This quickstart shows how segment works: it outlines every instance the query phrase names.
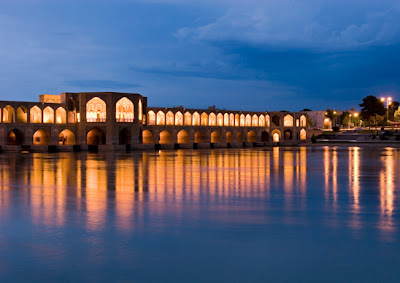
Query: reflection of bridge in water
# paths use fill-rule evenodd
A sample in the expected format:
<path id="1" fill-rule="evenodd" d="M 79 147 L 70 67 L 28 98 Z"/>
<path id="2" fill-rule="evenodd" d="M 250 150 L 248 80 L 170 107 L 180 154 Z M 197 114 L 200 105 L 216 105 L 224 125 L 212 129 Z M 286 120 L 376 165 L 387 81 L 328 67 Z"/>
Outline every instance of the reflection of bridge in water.
<path id="1" fill-rule="evenodd" d="M 265 112 L 233 111 L 221 110 L 211 106 L 207 109 L 163 108 L 147 107 L 147 98 L 139 94 L 119 93 L 63 93 L 59 95 L 40 95 L 40 103 L 4 101 L 0 102 L 0 146 L 7 151 L 18 151 L 22 150 L 39 151 L 108 150 L 179 148 L 226 147 L 258 146 L 284 144 L 291 145 L 307 140 L 308 136 L 307 115 L 302 112 Z"/>

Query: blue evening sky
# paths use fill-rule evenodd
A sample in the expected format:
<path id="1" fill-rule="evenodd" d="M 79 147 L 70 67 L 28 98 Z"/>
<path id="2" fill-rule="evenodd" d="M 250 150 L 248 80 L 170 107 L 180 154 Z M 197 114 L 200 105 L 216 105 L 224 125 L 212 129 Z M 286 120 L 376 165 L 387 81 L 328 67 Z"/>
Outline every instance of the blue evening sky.
<path id="1" fill-rule="evenodd" d="M 233 110 L 299 110 L 306 108 L 321 110 L 331 107 L 341 109 L 357 107 L 363 97 L 372 94 L 377 96 L 390 95 L 400 100 L 400 1 L 342 0 L 325 1 L 281 0 L 248 1 L 228 0 L 108 0 L 0 0 L 0 82 L 1 100 L 37 101 L 39 94 L 47 93 L 56 94 L 63 92 L 96 91 L 138 92 L 149 97 L 149 106 L 165 106 L 206 107 L 210 105 Z"/>

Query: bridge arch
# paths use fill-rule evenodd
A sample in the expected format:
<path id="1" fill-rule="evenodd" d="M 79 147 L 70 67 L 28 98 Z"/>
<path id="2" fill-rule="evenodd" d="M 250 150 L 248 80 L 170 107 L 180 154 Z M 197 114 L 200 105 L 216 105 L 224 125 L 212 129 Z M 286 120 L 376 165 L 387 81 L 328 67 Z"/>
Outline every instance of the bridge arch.
<path id="1" fill-rule="evenodd" d="M 307 134 L 305 129 L 301 129 L 300 132 L 300 140 L 306 140 L 307 138 Z"/>
<path id="2" fill-rule="evenodd" d="M 177 143 L 180 144 L 185 144 L 190 142 L 189 133 L 187 131 L 183 130 L 182 130 L 178 132 L 177 137 Z"/>
<path id="3" fill-rule="evenodd" d="M 101 129 L 96 127 L 87 132 L 87 145 L 102 145 L 106 144 L 106 135 L 104 131 Z"/>
<path id="4" fill-rule="evenodd" d="M 273 141 L 274 142 L 280 142 L 281 136 L 281 132 L 278 130 L 276 129 L 271 132 L 271 133 Z"/>
<path id="5" fill-rule="evenodd" d="M 249 131 L 247 134 L 247 142 L 252 143 L 258 142 L 257 141 L 257 137 L 255 132 L 253 131 Z"/>
<path id="6" fill-rule="evenodd" d="M 222 136 L 220 131 L 216 130 L 212 132 L 211 135 L 211 143 L 221 143 L 222 141 Z"/>
<path id="7" fill-rule="evenodd" d="M 17 122 L 22 123 L 27 123 L 28 109 L 24 106 L 19 106 L 17 109 Z"/>
<path id="8" fill-rule="evenodd" d="M 54 112 L 53 108 L 52 108 L 49 106 L 47 106 L 43 111 L 43 123 L 54 123 Z"/>
<path id="9" fill-rule="evenodd" d="M 204 143 L 206 140 L 206 136 L 204 132 L 200 130 L 196 132 L 195 135 L 195 143 Z"/>
<path id="10" fill-rule="evenodd" d="M 292 131 L 288 129 L 284 131 L 284 139 L 287 140 L 291 140 L 292 138 Z"/>
<path id="11" fill-rule="evenodd" d="M 142 133 L 142 143 L 145 144 L 153 144 L 153 136 L 152 132 L 148 130 L 144 130 Z"/>
<path id="12" fill-rule="evenodd" d="M 166 130 L 162 131 L 159 135 L 159 144 L 171 144 L 172 142 L 172 136 L 170 132 Z"/>
<path id="13" fill-rule="evenodd" d="M 51 136 L 49 132 L 45 129 L 40 129 L 36 131 L 33 136 L 33 144 L 36 145 L 48 145 L 50 144 L 50 140 Z"/>
<path id="14" fill-rule="evenodd" d="M 25 137 L 23 132 L 17 129 L 14 129 L 8 133 L 7 138 L 7 145 L 22 145 L 24 142 Z"/>
<path id="15" fill-rule="evenodd" d="M 66 129 L 61 132 L 60 131 L 59 138 L 59 145 L 74 145 L 75 143 L 75 135 L 71 130 L 67 129 Z"/>
<path id="16" fill-rule="evenodd" d="M 232 132 L 228 131 L 227 133 L 226 131 L 226 142 L 228 143 L 232 143 L 233 141 L 233 136 Z"/>
<path id="17" fill-rule="evenodd" d="M 262 142 L 269 142 L 269 133 L 267 131 L 263 131 L 261 134 L 261 138 Z"/>

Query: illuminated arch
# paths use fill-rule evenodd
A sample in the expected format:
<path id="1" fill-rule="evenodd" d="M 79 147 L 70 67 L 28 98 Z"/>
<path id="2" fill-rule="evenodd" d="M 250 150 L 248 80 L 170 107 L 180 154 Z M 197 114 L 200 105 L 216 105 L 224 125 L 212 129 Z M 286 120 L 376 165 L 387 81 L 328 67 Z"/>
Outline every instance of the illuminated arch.
<path id="1" fill-rule="evenodd" d="M 7 105 L 3 110 L 3 122 L 6 123 L 14 123 L 15 121 L 15 111 L 13 107 L 9 105 Z"/>
<path id="2" fill-rule="evenodd" d="M 265 127 L 265 116 L 264 115 L 260 115 L 259 118 L 259 127 Z"/>
<path id="3" fill-rule="evenodd" d="M 229 130 L 226 134 L 226 142 L 228 143 L 232 143 L 233 141 L 233 135 Z"/>
<path id="4" fill-rule="evenodd" d="M 229 121 L 230 123 L 229 115 L 230 114 L 226 113 L 224 115 L 224 126 L 229 126 L 230 125 Z"/>
<path id="5" fill-rule="evenodd" d="M 156 123 L 156 116 L 154 112 L 155 111 L 150 110 L 148 113 L 148 125 L 155 125 Z"/>
<path id="6" fill-rule="evenodd" d="M 246 118 L 244 114 L 241 114 L 240 117 L 240 126 L 243 127 L 245 126 L 246 122 Z"/>
<path id="7" fill-rule="evenodd" d="M 192 118 L 193 118 L 193 122 L 192 125 L 197 126 L 201 125 L 200 124 L 200 114 L 198 112 L 194 112 Z"/>
<path id="8" fill-rule="evenodd" d="M 206 141 L 206 137 L 205 133 L 200 130 L 201 131 L 197 131 L 195 134 L 195 143 L 204 143 Z"/>
<path id="9" fill-rule="evenodd" d="M 175 113 L 175 125 L 183 125 L 183 114 L 179 111 Z"/>
<path id="10" fill-rule="evenodd" d="M 229 126 L 235 126 L 235 116 L 232 112 L 229 116 L 230 118 L 229 122 Z"/>
<path id="11" fill-rule="evenodd" d="M 257 141 L 256 133 L 253 131 L 249 131 L 247 134 L 247 142 L 252 143 L 258 142 Z"/>
<path id="12" fill-rule="evenodd" d="M 143 100 L 139 99 L 138 106 L 138 117 L 139 121 L 142 121 L 143 111 L 142 101 Z"/>
<path id="13" fill-rule="evenodd" d="M 303 114 L 300 118 L 300 126 L 302 127 L 306 127 L 307 125 L 307 120 L 305 116 Z"/>
<path id="14" fill-rule="evenodd" d="M 33 123 L 42 123 L 42 113 L 41 109 L 37 106 L 33 106 L 30 110 L 30 122 Z"/>
<path id="15" fill-rule="evenodd" d="M 102 129 L 98 128 L 94 128 L 88 132 L 87 135 L 87 145 L 102 145 L 106 143 L 106 137 L 105 133 Z"/>
<path id="16" fill-rule="evenodd" d="M 240 118 L 239 114 L 235 114 L 235 125 L 236 127 L 240 126 Z"/>
<path id="17" fill-rule="evenodd" d="M 218 113 L 217 118 L 217 125 L 219 126 L 223 126 L 224 124 L 224 115 L 222 113 Z"/>
<path id="18" fill-rule="evenodd" d="M 68 123 L 75 123 L 75 112 L 73 111 L 68 111 Z"/>
<path id="19" fill-rule="evenodd" d="M 276 129 L 271 132 L 271 133 L 273 141 L 274 142 L 279 142 L 281 138 L 281 132 L 278 130 Z"/>
<path id="20" fill-rule="evenodd" d="M 250 114 L 248 114 L 246 115 L 245 126 L 247 127 L 251 127 L 252 125 L 252 119 Z"/>
<path id="21" fill-rule="evenodd" d="M 292 131 L 288 129 L 284 131 L 284 139 L 287 140 L 291 140 L 292 138 Z"/>
<path id="22" fill-rule="evenodd" d="M 43 111 L 43 123 L 54 123 L 54 110 L 49 106 L 47 106 Z"/>
<path id="23" fill-rule="evenodd" d="M 27 112 L 28 112 L 26 107 L 24 106 L 19 106 L 17 109 L 17 122 L 22 123 L 26 123 L 27 121 Z"/>
<path id="24" fill-rule="evenodd" d="M 216 130 L 217 131 L 213 131 L 211 134 L 211 143 L 218 143 L 222 142 L 222 136 L 220 132 Z"/>
<path id="25" fill-rule="evenodd" d="M 153 144 L 153 136 L 152 132 L 148 130 L 144 130 L 142 133 L 142 143 L 145 144 Z"/>
<path id="26" fill-rule="evenodd" d="M 204 126 L 208 126 L 208 117 L 207 113 L 203 112 L 201 115 L 201 125 Z"/>
<path id="27" fill-rule="evenodd" d="M 59 135 L 59 145 L 74 145 L 75 143 L 75 134 L 71 131 L 67 129 L 64 129 Z"/>
<path id="28" fill-rule="evenodd" d="M 14 129 L 8 133 L 7 138 L 7 145 L 22 145 L 24 142 L 25 137 L 23 132 L 17 129 Z"/>
<path id="29" fill-rule="evenodd" d="M 259 125 L 259 119 L 257 115 L 255 113 L 252 117 L 252 126 L 254 127 L 258 127 Z"/>
<path id="30" fill-rule="evenodd" d="M 293 118 L 292 116 L 288 114 L 288 116 L 287 114 L 284 118 L 284 126 L 287 127 L 293 127 L 294 121 L 293 122 Z"/>
<path id="31" fill-rule="evenodd" d="M 306 140 L 307 138 L 307 134 L 305 129 L 301 129 L 300 132 L 300 140 Z"/>
<path id="32" fill-rule="evenodd" d="M 98 97 L 94 97 L 87 102 L 86 107 L 86 121 L 89 122 L 106 122 L 106 104 L 103 100 Z"/>
<path id="33" fill-rule="evenodd" d="M 174 125 L 175 119 L 174 115 L 172 111 L 168 111 L 166 115 L 166 125 Z"/>
<path id="34" fill-rule="evenodd" d="M 187 133 L 185 130 L 180 130 L 182 131 L 178 132 L 177 137 L 177 143 L 180 144 L 185 144 L 190 142 L 188 131 Z"/>
<path id="35" fill-rule="evenodd" d="M 209 116 L 209 126 L 216 126 L 217 121 L 216 116 L 214 113 L 210 113 Z"/>
<path id="36" fill-rule="evenodd" d="M 50 134 L 47 130 L 43 129 L 39 129 L 41 130 L 36 131 L 33 136 L 33 145 L 49 145 L 50 143 Z"/>
<path id="37" fill-rule="evenodd" d="M 129 99 L 125 97 L 123 97 L 117 101 L 116 106 L 116 121 L 119 122 L 133 122 L 134 118 L 134 106 L 133 102 Z"/>
<path id="38" fill-rule="evenodd" d="M 166 130 L 162 131 L 159 135 L 159 143 L 162 144 L 171 144 L 172 142 L 172 136 L 170 132 Z"/>
<path id="39" fill-rule="evenodd" d="M 270 127 L 270 117 L 271 116 L 267 115 L 265 117 L 265 125 L 266 127 Z"/>
<path id="40" fill-rule="evenodd" d="M 276 126 L 280 126 L 280 120 L 279 116 L 275 115 L 272 117 L 272 123 Z"/>
<path id="41" fill-rule="evenodd" d="M 59 124 L 65 124 L 66 122 L 66 110 L 62 107 L 60 107 L 56 109 L 56 123 Z"/>
<path id="42" fill-rule="evenodd" d="M 157 114 L 157 125 L 165 125 L 165 115 L 163 111 L 158 111 Z"/>
<path id="43" fill-rule="evenodd" d="M 187 111 L 184 115 L 184 125 L 188 125 L 188 126 L 192 125 L 192 117 L 191 113 Z"/>

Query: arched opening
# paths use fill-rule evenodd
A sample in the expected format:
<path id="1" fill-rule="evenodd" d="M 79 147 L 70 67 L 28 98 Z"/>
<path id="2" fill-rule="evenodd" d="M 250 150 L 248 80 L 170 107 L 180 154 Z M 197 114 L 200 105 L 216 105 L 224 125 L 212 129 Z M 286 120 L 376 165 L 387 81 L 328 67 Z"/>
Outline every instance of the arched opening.
<path id="1" fill-rule="evenodd" d="M 240 119 L 239 114 L 235 114 L 235 125 L 236 127 L 240 125 Z"/>
<path id="2" fill-rule="evenodd" d="M 169 111 L 168 111 L 166 115 L 166 125 L 174 125 L 174 122 L 175 118 L 173 112 Z"/>
<path id="3" fill-rule="evenodd" d="M 148 112 L 148 125 L 155 125 L 156 123 L 156 116 L 155 114 L 152 110 Z"/>
<path id="4" fill-rule="evenodd" d="M 208 117 L 207 113 L 203 112 L 201 115 L 201 125 L 203 126 L 207 126 L 208 124 Z"/>
<path id="5" fill-rule="evenodd" d="M 75 134 L 71 131 L 67 129 L 64 129 L 59 135 L 59 145 L 74 145 L 75 143 Z"/>
<path id="6" fill-rule="evenodd" d="M 240 117 L 240 126 L 243 127 L 244 127 L 246 122 L 246 118 L 244 114 L 241 114 Z"/>
<path id="7" fill-rule="evenodd" d="M 307 125 L 307 120 L 305 116 L 303 114 L 300 118 L 300 126 L 302 127 L 306 127 Z"/>
<path id="8" fill-rule="evenodd" d="M 229 126 L 235 126 L 235 116 L 232 112 L 229 116 Z"/>
<path id="9" fill-rule="evenodd" d="M 143 100 L 139 99 L 138 104 L 138 117 L 139 121 L 142 121 L 143 111 L 142 101 Z"/>
<path id="10" fill-rule="evenodd" d="M 157 114 L 157 125 L 165 125 L 165 116 L 164 112 L 160 111 L 158 111 Z"/>
<path id="11" fill-rule="evenodd" d="M 67 110 L 70 111 L 74 111 L 75 109 L 75 104 L 73 99 L 71 98 L 70 98 L 67 103 Z"/>
<path id="12" fill-rule="evenodd" d="M 186 125 L 190 126 L 192 123 L 192 116 L 190 112 L 186 112 L 184 115 L 184 125 Z"/>
<path id="13" fill-rule="evenodd" d="M 211 133 L 211 143 L 218 143 L 222 142 L 222 136 L 220 132 L 219 131 L 215 131 Z"/>
<path id="14" fill-rule="evenodd" d="M 287 140 L 291 140 L 292 138 L 292 131 L 290 130 L 285 130 L 284 133 L 284 139 Z"/>
<path id="15" fill-rule="evenodd" d="M 17 129 L 14 129 L 8 133 L 7 140 L 7 145 L 22 145 L 24 142 L 24 133 L 21 131 Z"/>
<path id="16" fill-rule="evenodd" d="M 216 126 L 216 115 L 214 113 L 210 113 L 209 116 L 209 126 Z"/>
<path id="17" fill-rule="evenodd" d="M 43 111 L 43 123 L 54 123 L 54 111 L 51 107 L 47 106 Z"/>
<path id="18" fill-rule="evenodd" d="M 145 130 L 142 132 L 142 136 L 143 144 L 153 144 L 153 136 L 152 132 L 148 131 L 149 130 Z"/>
<path id="19" fill-rule="evenodd" d="M 58 124 L 62 124 L 66 123 L 66 110 L 62 107 L 60 107 L 56 109 L 56 123 Z"/>
<path id="20" fill-rule="evenodd" d="M 183 115 L 179 110 L 175 115 L 175 125 L 183 125 Z"/>
<path id="21" fill-rule="evenodd" d="M 275 115 L 272 117 L 272 123 L 276 126 L 280 126 L 280 120 L 279 116 Z"/>
<path id="22" fill-rule="evenodd" d="M 172 142 L 172 136 L 170 132 L 165 130 L 163 131 L 159 134 L 159 143 L 162 144 L 171 144 Z"/>
<path id="23" fill-rule="evenodd" d="M 86 107 L 86 118 L 87 122 L 106 122 L 106 104 L 103 100 L 98 97 L 94 97 L 87 102 Z"/>
<path id="24" fill-rule="evenodd" d="M 68 114 L 68 123 L 75 123 L 75 112 L 73 111 L 69 111 Z"/>
<path id="25" fill-rule="evenodd" d="M 284 126 L 287 127 L 293 127 L 293 117 L 290 115 L 286 115 L 284 118 Z"/>
<path id="26" fill-rule="evenodd" d="M 238 132 L 237 135 L 237 142 L 243 142 L 243 133 L 242 132 Z"/>
<path id="27" fill-rule="evenodd" d="M 279 142 L 281 137 L 281 134 L 279 130 L 276 130 L 272 131 L 271 135 L 272 134 L 273 143 L 274 142 Z"/>
<path id="28" fill-rule="evenodd" d="M 262 142 L 269 142 L 269 133 L 265 131 L 263 131 L 261 135 L 261 138 Z"/>
<path id="29" fill-rule="evenodd" d="M 37 106 L 35 106 L 30 109 L 30 122 L 33 123 L 42 123 L 42 114 L 41 109 Z"/>
<path id="30" fill-rule="evenodd" d="M 17 108 L 17 122 L 22 123 L 27 123 L 27 108 L 25 106 L 21 106 Z"/>
<path id="31" fill-rule="evenodd" d="M 197 131 L 195 134 L 195 143 L 204 143 L 206 141 L 206 137 L 205 133 L 201 131 Z"/>
<path id="32" fill-rule="evenodd" d="M 252 126 L 252 120 L 251 115 L 247 114 L 246 116 L 246 120 L 245 123 L 246 127 L 248 127 Z"/>
<path id="33" fill-rule="evenodd" d="M 122 145 L 131 144 L 131 137 L 132 137 L 130 129 L 124 128 L 119 132 L 119 144 Z"/>
<path id="34" fill-rule="evenodd" d="M 300 140 L 306 140 L 307 138 L 307 134 L 305 129 L 301 129 L 300 134 Z"/>
<path id="35" fill-rule="evenodd" d="M 233 134 L 232 133 L 228 131 L 226 134 L 226 142 L 228 143 L 232 143 L 233 141 Z"/>
<path id="36" fill-rule="evenodd" d="M 119 122 L 133 122 L 134 120 L 134 106 L 133 102 L 129 99 L 125 97 L 124 97 L 120 99 L 119 99 L 116 104 L 116 121 Z"/>
<path id="37" fill-rule="evenodd" d="M 193 123 L 191 123 L 195 126 L 199 126 L 200 124 L 200 114 L 198 112 L 194 112 L 192 117 L 193 119 Z"/>
<path id="38" fill-rule="evenodd" d="M 257 141 L 256 133 L 253 131 L 249 131 L 247 134 L 247 142 L 252 143 L 258 142 Z"/>
<path id="39" fill-rule="evenodd" d="M 230 114 L 226 113 L 224 115 L 224 126 L 229 126 L 230 124 L 230 120 L 229 115 Z"/>
<path id="40" fill-rule="evenodd" d="M 270 127 L 270 116 L 268 115 L 266 115 L 265 120 L 265 125 L 266 127 Z"/>
<path id="41" fill-rule="evenodd" d="M 258 122 L 259 120 L 257 115 L 255 113 L 252 117 L 252 125 L 253 127 L 257 127 L 259 126 Z"/>
<path id="42" fill-rule="evenodd" d="M 50 144 L 50 134 L 47 130 L 43 129 L 39 129 L 41 130 L 36 131 L 33 136 L 33 144 L 36 145 L 46 145 Z"/>
<path id="43" fill-rule="evenodd" d="M 217 118 L 217 125 L 219 126 L 223 126 L 224 124 L 224 115 L 222 113 L 218 113 Z"/>
<path id="44" fill-rule="evenodd" d="M 259 120 L 259 127 L 265 127 L 265 116 L 264 115 L 260 115 Z"/>
<path id="45" fill-rule="evenodd" d="M 96 128 L 94 128 L 88 132 L 87 135 L 87 145 L 102 145 L 106 143 L 106 137 L 105 133 L 102 129 Z"/>
<path id="46" fill-rule="evenodd" d="M 14 108 L 9 105 L 7 105 L 3 110 L 3 122 L 6 123 L 14 123 L 15 121 L 15 112 Z"/>
<path id="47" fill-rule="evenodd" d="M 190 141 L 188 132 L 184 131 L 186 130 L 180 130 L 182 131 L 178 132 L 177 137 L 177 143 L 182 144 L 189 143 Z"/>

